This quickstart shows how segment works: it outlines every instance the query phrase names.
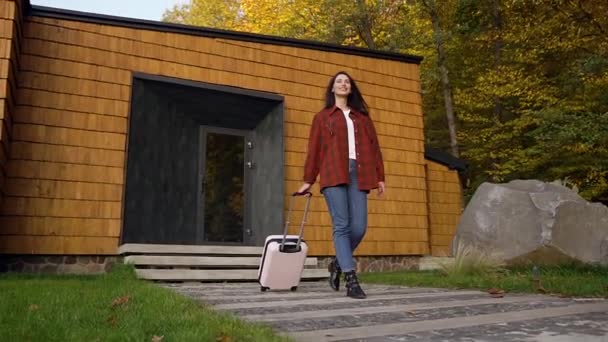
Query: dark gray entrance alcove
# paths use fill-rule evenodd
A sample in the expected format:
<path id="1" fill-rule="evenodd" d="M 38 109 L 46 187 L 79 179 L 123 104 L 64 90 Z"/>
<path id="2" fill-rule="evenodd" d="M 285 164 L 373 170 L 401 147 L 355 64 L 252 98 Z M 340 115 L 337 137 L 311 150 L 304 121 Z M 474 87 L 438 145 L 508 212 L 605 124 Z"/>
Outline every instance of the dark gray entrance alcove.
<path id="1" fill-rule="evenodd" d="M 274 94 L 151 75 L 135 74 L 133 80 L 127 144 L 126 183 L 124 189 L 122 243 L 203 244 L 262 245 L 266 235 L 282 231 L 283 186 L 283 97 Z M 237 189 L 231 194 L 229 188 Z"/>

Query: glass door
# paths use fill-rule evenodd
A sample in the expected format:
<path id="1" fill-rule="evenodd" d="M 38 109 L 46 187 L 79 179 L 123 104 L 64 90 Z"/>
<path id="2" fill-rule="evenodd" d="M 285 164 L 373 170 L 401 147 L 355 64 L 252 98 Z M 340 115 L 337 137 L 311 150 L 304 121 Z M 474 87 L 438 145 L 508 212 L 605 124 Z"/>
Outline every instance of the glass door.
<path id="1" fill-rule="evenodd" d="M 254 164 L 250 159 L 250 150 L 253 145 L 249 139 L 250 131 L 245 131 L 202 126 L 200 137 L 201 144 L 199 182 L 198 238 L 198 242 L 204 244 L 248 244 L 251 233 L 249 226 L 249 213 L 248 209 L 249 185 L 248 168 Z"/>

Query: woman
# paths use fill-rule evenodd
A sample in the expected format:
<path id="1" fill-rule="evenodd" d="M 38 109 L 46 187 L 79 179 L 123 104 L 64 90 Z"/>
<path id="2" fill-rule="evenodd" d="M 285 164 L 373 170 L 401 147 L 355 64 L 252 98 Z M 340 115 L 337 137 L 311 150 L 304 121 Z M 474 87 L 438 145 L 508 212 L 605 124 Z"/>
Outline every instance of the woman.
<path id="1" fill-rule="evenodd" d="M 329 265 L 330 277 L 330 285 L 335 291 L 339 290 L 341 272 L 345 273 L 347 296 L 359 299 L 366 297 L 357 279 L 353 253 L 365 235 L 367 224 L 367 195 L 371 189 L 377 189 L 379 196 L 385 191 L 383 161 L 374 125 L 369 116 L 368 108 L 354 80 L 345 72 L 341 71 L 332 77 L 327 87 L 325 99 L 325 108 L 314 116 L 310 133 L 307 156 L 304 168 L 304 184 L 300 187 L 299 192 L 308 191 L 320 173 L 320 189 L 325 198 L 333 224 L 333 237 L 336 256 Z"/>

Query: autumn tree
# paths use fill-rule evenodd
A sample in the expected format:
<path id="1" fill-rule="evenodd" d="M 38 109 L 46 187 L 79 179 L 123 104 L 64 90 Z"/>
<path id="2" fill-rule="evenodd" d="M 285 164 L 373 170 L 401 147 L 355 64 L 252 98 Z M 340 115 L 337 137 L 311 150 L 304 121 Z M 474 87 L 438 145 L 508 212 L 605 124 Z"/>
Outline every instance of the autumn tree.
<path id="1" fill-rule="evenodd" d="M 166 21 L 321 41 L 422 55 L 421 77 L 426 144 L 457 154 L 470 163 L 471 194 L 483 181 L 504 182 L 518 178 L 533 178 L 549 181 L 560 179 L 578 187 L 585 198 L 608 201 L 608 128 L 608 28 L 608 2 L 589 0 L 357 0 L 351 1 L 327 0 L 193 0 L 190 5 L 177 7 L 165 14 Z"/>

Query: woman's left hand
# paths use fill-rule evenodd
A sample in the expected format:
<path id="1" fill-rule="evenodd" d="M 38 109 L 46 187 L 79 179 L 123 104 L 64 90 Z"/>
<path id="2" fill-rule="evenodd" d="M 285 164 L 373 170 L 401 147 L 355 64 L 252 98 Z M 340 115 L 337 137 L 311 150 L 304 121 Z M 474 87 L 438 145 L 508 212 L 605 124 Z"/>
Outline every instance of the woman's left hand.
<path id="1" fill-rule="evenodd" d="M 378 197 L 381 197 L 383 194 L 385 190 L 385 183 L 383 182 L 378 182 L 378 186 L 377 193 Z"/>

